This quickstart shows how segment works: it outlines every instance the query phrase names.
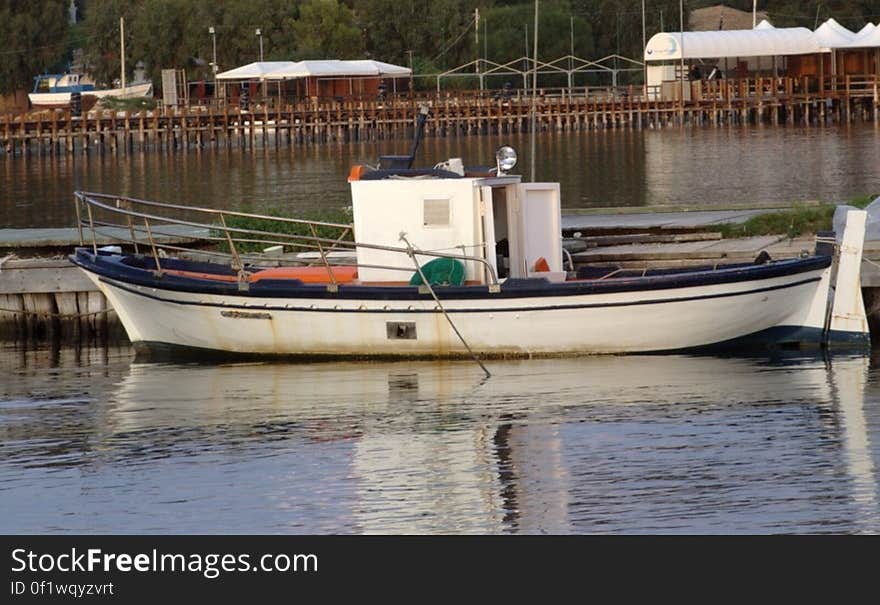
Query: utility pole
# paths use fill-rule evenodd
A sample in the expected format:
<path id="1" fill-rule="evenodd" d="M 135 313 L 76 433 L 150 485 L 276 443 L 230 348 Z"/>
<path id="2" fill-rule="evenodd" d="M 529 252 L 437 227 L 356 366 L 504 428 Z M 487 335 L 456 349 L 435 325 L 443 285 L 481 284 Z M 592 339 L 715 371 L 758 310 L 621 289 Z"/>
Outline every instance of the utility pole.
<path id="1" fill-rule="evenodd" d="M 125 53 L 124 30 L 124 18 L 120 16 L 120 37 L 121 59 L 121 86 L 123 90 L 122 96 L 124 96 L 124 90 L 126 86 L 125 67 Z"/>
<path id="2" fill-rule="evenodd" d="M 642 37 L 643 41 L 642 54 L 643 69 L 644 89 L 644 94 L 646 100 L 648 93 L 647 72 L 647 62 L 645 61 L 646 37 L 646 21 L 645 0 L 642 0 L 641 4 L 642 14 Z"/>
<path id="3" fill-rule="evenodd" d="M 475 43 L 476 65 L 476 72 L 479 78 L 480 90 L 483 90 L 483 79 L 480 75 L 480 55 L 479 48 L 480 50 L 479 37 L 479 8 L 475 8 L 474 22 L 475 24 Z"/>
<path id="4" fill-rule="evenodd" d="M 683 126 L 684 112 L 684 79 L 685 75 L 684 68 L 684 21 L 683 0 L 679 0 L 680 10 L 680 54 L 680 85 L 680 125 Z"/>
<path id="5" fill-rule="evenodd" d="M 531 173 L 531 181 L 535 183 L 536 147 L 536 113 L 537 79 L 538 34 L 539 12 L 539 1 L 535 0 L 534 27 L 533 80 L 532 100 L 531 107 L 531 147 L 530 151 Z"/>
<path id="6" fill-rule="evenodd" d="M 216 34 L 214 26 L 209 26 L 208 31 L 212 38 L 213 54 L 213 60 L 211 64 L 213 76 L 216 82 L 216 76 L 218 69 L 217 63 L 216 48 Z M 215 93 L 216 96 L 216 90 Z"/>
<path id="7" fill-rule="evenodd" d="M 567 76 L 567 80 L 569 91 L 569 95 L 573 85 L 573 67 L 574 45 L 573 20 L 573 15 L 570 15 L 570 43 L 569 68 Z"/>

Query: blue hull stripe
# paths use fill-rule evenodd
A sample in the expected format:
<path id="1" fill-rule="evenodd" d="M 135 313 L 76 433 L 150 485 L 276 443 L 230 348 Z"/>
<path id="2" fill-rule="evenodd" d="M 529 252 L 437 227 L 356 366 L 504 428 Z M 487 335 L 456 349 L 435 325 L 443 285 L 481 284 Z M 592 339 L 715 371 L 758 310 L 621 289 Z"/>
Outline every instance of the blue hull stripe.
<path id="1" fill-rule="evenodd" d="M 447 309 L 447 313 L 500 313 L 604 308 L 676 303 L 736 297 L 766 292 L 788 289 L 819 281 L 818 276 L 786 284 L 748 290 L 740 292 L 660 299 L 652 299 L 640 301 L 608 303 L 594 303 L 515 307 L 510 307 Z M 242 309 L 254 311 L 284 311 L 334 313 L 381 313 L 410 314 L 440 313 L 440 309 L 345 309 L 258 305 L 230 304 L 220 304 L 197 301 L 183 301 L 164 298 L 160 296 L 139 291 L 125 284 L 101 277 L 99 281 L 139 296 L 171 304 L 212 307 L 218 309 Z M 492 300 L 490 294 L 482 300 Z M 553 295 L 548 293 L 548 297 Z"/>
<path id="2" fill-rule="evenodd" d="M 540 297 L 560 298 L 587 295 L 632 292 L 636 293 L 748 282 L 810 273 L 830 267 L 831 257 L 812 257 L 760 265 L 742 265 L 719 269 L 603 280 L 590 280 L 553 283 L 541 279 L 509 280 L 501 285 L 501 292 L 490 293 L 487 286 L 448 286 L 435 288 L 437 295 L 444 300 L 522 299 Z M 431 300 L 430 294 L 419 291 L 418 287 L 370 285 L 340 285 L 337 292 L 330 292 L 322 284 L 304 284 L 296 280 L 265 280 L 251 284 L 248 292 L 239 291 L 238 284 L 183 277 L 167 274 L 160 278 L 155 277 L 151 268 L 130 266 L 124 259 L 144 265 L 144 258 L 96 255 L 79 248 L 71 259 L 75 264 L 95 274 L 115 281 L 159 290 L 219 295 L 240 298 L 264 298 L 397 301 L 406 300 Z M 163 265 L 170 269 L 187 269 L 199 272 L 216 272 L 229 275 L 229 269 L 203 263 L 187 263 L 163 259 Z"/>

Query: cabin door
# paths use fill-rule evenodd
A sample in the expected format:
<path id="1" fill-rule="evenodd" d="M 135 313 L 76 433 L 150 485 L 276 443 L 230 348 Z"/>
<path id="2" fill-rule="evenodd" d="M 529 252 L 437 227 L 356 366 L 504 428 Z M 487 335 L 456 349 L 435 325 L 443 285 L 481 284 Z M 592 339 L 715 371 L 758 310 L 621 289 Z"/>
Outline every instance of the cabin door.
<path id="1" fill-rule="evenodd" d="M 543 257 L 546 261 L 551 272 L 563 271 L 562 256 L 561 214 L 560 192 L 558 183 L 524 183 L 517 185 L 517 198 L 515 204 L 508 204 L 509 227 L 517 236 L 511 238 L 510 255 L 511 277 L 527 277 L 530 271 L 534 271 L 536 261 Z"/>
<path id="2" fill-rule="evenodd" d="M 489 186 L 482 186 L 480 189 L 480 198 L 479 209 L 481 220 L 483 252 L 483 256 L 493 268 L 497 277 L 499 277 L 497 259 L 496 236 L 493 201 L 493 189 Z M 484 283 L 491 283 L 490 275 L 484 275 Z"/>

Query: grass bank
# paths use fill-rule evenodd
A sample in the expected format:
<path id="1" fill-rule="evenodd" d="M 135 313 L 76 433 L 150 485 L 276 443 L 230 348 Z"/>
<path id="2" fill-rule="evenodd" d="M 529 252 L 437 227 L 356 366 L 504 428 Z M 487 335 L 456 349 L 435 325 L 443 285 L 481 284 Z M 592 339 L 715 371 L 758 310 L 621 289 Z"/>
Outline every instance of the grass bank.
<path id="1" fill-rule="evenodd" d="M 809 206 L 796 204 L 790 209 L 765 213 L 753 217 L 742 223 L 724 223 L 716 226 L 723 238 L 731 238 L 767 235 L 780 235 L 784 234 L 792 238 L 804 235 L 814 234 L 820 231 L 827 231 L 832 229 L 832 220 L 837 204 L 827 203 Z M 874 194 L 854 198 L 846 204 L 859 208 L 864 208 L 878 196 Z"/>
<path id="2" fill-rule="evenodd" d="M 331 240 L 336 240 L 342 237 L 341 241 L 352 242 L 352 234 L 350 230 L 328 225 L 316 225 L 313 233 L 308 224 L 289 222 L 275 218 L 289 217 L 301 220 L 342 225 L 349 225 L 352 221 L 351 208 L 330 208 L 308 212 L 301 216 L 291 217 L 288 212 L 278 208 L 271 208 L 262 217 L 229 215 L 225 218 L 227 227 L 232 231 L 233 237 L 237 240 L 236 249 L 241 253 L 259 252 L 271 244 L 270 236 L 242 233 L 234 230 L 246 230 L 278 234 L 284 236 L 303 238 L 316 237 Z M 286 241 L 292 242 L 284 247 L 286 252 L 296 252 L 314 250 L 315 246 L 304 240 L 298 245 L 289 239 L 281 237 Z M 229 252 L 228 244 L 224 241 L 219 244 L 221 251 Z M 223 231 L 212 231 L 213 237 L 225 237 Z"/>

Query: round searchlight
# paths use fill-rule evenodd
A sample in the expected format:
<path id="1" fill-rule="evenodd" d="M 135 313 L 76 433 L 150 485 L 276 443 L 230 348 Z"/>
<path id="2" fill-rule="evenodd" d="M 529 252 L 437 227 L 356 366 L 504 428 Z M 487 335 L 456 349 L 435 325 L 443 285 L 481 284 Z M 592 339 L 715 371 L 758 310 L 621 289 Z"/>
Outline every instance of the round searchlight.
<path id="1" fill-rule="evenodd" d="M 499 175 L 507 172 L 515 166 L 517 162 L 517 155 L 514 149 L 509 146 L 502 146 L 496 151 L 497 171 Z"/>

